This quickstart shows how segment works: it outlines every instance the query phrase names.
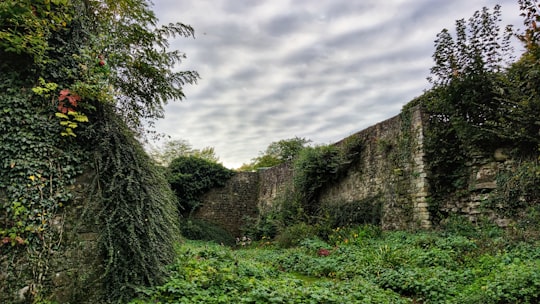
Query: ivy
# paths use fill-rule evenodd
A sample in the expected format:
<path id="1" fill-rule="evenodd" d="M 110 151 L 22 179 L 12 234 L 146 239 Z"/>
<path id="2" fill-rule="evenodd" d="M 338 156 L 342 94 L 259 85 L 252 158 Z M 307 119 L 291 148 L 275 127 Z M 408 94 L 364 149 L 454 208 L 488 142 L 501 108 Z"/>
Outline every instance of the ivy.
<path id="1" fill-rule="evenodd" d="M 7 288 L 17 288 L 11 285 L 25 281 L 32 282 L 37 297 L 49 278 L 47 274 L 51 256 L 60 244 L 57 229 L 53 229 L 55 217 L 62 213 L 64 207 L 71 201 L 72 195 L 69 189 L 77 175 L 81 173 L 79 164 L 85 159 L 74 142 L 67 141 L 57 135 L 60 131 L 60 127 L 54 119 L 54 108 L 42 103 L 42 99 L 27 90 L 17 90 L 11 87 L 12 82 L 0 76 L 0 107 L 3 113 L 0 119 L 0 194 L 0 252 L 11 259 L 26 256 L 29 268 L 24 271 L 18 269 L 19 265 L 15 262 L 7 265 L 8 283 Z M 0 300 L 10 302 L 11 293 L 3 290 Z"/>
<path id="2" fill-rule="evenodd" d="M 90 138 L 93 148 L 93 169 L 96 174 L 88 195 L 90 203 L 85 208 L 83 220 L 96 223 L 99 228 L 99 244 L 100 256 L 104 257 L 105 272 L 102 276 L 105 288 L 103 295 L 108 301 L 124 303 L 135 295 L 136 286 L 150 286 L 161 283 L 167 273 L 166 266 L 172 262 L 174 257 L 174 244 L 179 236 L 177 202 L 161 169 L 156 166 L 145 152 L 140 143 L 136 141 L 132 132 L 109 105 L 98 109 L 100 118 L 91 131 L 100 136 Z"/>

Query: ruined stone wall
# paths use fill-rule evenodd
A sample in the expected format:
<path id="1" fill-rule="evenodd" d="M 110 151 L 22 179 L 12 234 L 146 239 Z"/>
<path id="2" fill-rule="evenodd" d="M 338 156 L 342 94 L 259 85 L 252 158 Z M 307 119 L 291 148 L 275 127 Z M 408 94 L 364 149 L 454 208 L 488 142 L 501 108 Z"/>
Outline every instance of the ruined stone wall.
<path id="1" fill-rule="evenodd" d="M 275 200 L 279 199 L 287 189 L 291 189 L 293 181 L 293 171 L 291 162 L 287 162 L 271 168 L 260 170 L 258 174 L 259 179 L 258 198 L 258 209 L 263 213 L 271 210 Z"/>
<path id="2" fill-rule="evenodd" d="M 361 204 L 372 204 L 371 208 L 377 208 L 374 204 L 382 204 L 380 223 L 384 229 L 400 229 L 412 227 L 421 227 L 426 228 L 431 225 L 427 208 L 426 198 L 428 194 L 423 149 L 423 119 L 419 108 L 413 108 L 398 115 L 359 132 L 351 136 L 359 138 L 363 144 L 363 149 L 359 156 L 360 158 L 339 183 L 327 187 L 320 199 L 322 205 Z"/>
<path id="3" fill-rule="evenodd" d="M 343 204 L 358 203 L 382 204 L 382 213 L 380 223 L 384 229 L 397 229 L 411 227 L 427 227 L 431 226 L 426 200 L 428 194 L 423 149 L 423 118 L 419 108 L 412 108 L 406 112 L 370 127 L 351 136 L 361 140 L 363 148 L 358 159 L 343 178 L 337 183 L 326 186 L 320 198 L 321 204 L 335 206 Z M 213 189 L 203 197 L 204 203 L 195 216 L 217 224 L 236 234 L 243 223 L 242 217 L 255 215 L 269 211 L 278 199 L 292 186 L 294 174 L 291 163 L 286 163 L 256 172 L 248 172 L 239 173 L 229 181 L 225 187 Z M 335 144 L 340 145 L 351 138 L 349 138 Z"/>
<path id="4" fill-rule="evenodd" d="M 447 198 L 442 206 L 440 206 L 439 211 L 447 215 L 456 215 L 463 216 L 473 223 L 486 219 L 501 227 L 506 227 L 512 223 L 515 219 L 496 212 L 497 205 L 489 207 L 485 203 L 490 201 L 499 187 L 497 180 L 497 176 L 501 173 L 508 173 L 512 174 L 516 169 L 518 164 L 513 160 L 506 157 L 498 157 L 499 151 L 496 150 L 493 157 L 483 157 L 474 159 L 469 162 L 468 167 L 470 173 L 465 192 L 454 193 Z"/>
<path id="5" fill-rule="evenodd" d="M 238 172 L 226 182 L 225 186 L 212 189 L 201 198 L 202 204 L 193 215 L 194 218 L 202 219 L 220 226 L 236 237 L 241 236 L 241 232 L 240 228 L 245 224 L 248 217 L 256 217 L 258 213 L 258 193 L 259 175 L 255 172 Z"/>
<path id="6" fill-rule="evenodd" d="M 428 163 L 424 151 L 424 134 L 428 126 L 427 119 L 418 105 L 404 109 L 400 114 L 354 134 L 335 145 L 345 145 L 348 140 L 360 140 L 363 148 L 357 159 L 349 169 L 345 176 L 338 181 L 325 187 L 320 195 L 319 203 L 324 207 L 337 209 L 344 206 L 356 206 L 360 209 L 376 209 L 381 211 L 375 222 L 385 229 L 429 228 L 439 223 L 433 223 L 428 202 L 430 197 Z M 239 174 L 229 184 L 223 188 L 213 190 L 205 197 L 206 201 L 198 217 L 212 220 L 233 231 L 238 231 L 238 225 L 243 223 L 240 219 L 244 215 L 255 215 L 268 212 L 285 193 L 292 188 L 294 171 L 290 162 L 257 172 Z M 482 203 L 489 199 L 492 192 L 497 186 L 496 180 L 498 172 L 512 170 L 513 161 L 496 155 L 501 152 L 496 152 L 493 157 L 483 156 L 473 160 L 468 164 L 471 174 L 468 185 L 457 195 L 450 195 L 444 204 L 431 211 L 448 215 L 453 214 L 462 215 L 475 222 L 485 215 L 500 226 L 508 225 L 508 220 L 483 207 Z"/>

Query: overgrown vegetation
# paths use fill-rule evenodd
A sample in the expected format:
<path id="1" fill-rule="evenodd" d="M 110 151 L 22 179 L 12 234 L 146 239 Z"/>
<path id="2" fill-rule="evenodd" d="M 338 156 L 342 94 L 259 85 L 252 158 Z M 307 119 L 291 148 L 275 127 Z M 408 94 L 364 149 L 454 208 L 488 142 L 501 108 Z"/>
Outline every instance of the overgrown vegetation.
<path id="1" fill-rule="evenodd" d="M 201 197 L 203 194 L 214 187 L 224 186 L 227 179 L 231 177 L 234 173 L 220 164 L 195 156 L 181 156 L 172 160 L 167 169 L 168 180 L 179 201 L 179 206 L 180 210 L 185 216 L 189 216 L 199 206 Z"/>
<path id="2" fill-rule="evenodd" d="M 104 108 L 102 113 L 103 117 L 92 129 L 100 135 L 99 141 L 95 139 L 94 164 L 92 168 L 96 175 L 92 185 L 84 220 L 96 223 L 99 234 L 99 244 L 100 254 L 104 259 L 104 273 L 102 277 L 105 289 L 103 294 L 109 299 L 124 302 L 132 296 L 137 286 L 151 286 L 162 282 L 166 275 L 166 266 L 174 260 L 173 245 L 179 240 L 178 215 L 177 200 L 161 170 L 153 163 L 122 120 L 109 109 Z"/>
<path id="3" fill-rule="evenodd" d="M 455 39 L 446 28 L 437 36 L 431 80 L 435 87 L 423 96 L 421 102 L 429 114 L 429 130 L 426 135 L 426 152 L 431 176 L 430 181 L 432 197 L 432 217 L 435 221 L 445 218 L 445 214 L 438 214 L 439 207 L 449 196 L 458 194 L 458 190 L 468 188 L 469 167 L 476 159 L 493 155 L 496 148 L 509 148 L 512 152 L 512 157 L 526 161 L 536 160 L 540 141 L 540 96 L 538 92 L 538 77 L 534 76 L 538 74 L 540 54 L 538 44 L 540 32 L 536 26 L 536 22 L 540 21 L 538 1 L 519 0 L 524 19 L 525 31 L 516 32 L 509 28 L 503 33 L 498 23 L 500 18 L 500 6 L 495 6 L 492 12 L 486 8 L 476 12 L 467 22 L 463 19 L 456 22 L 456 32 Z M 512 36 L 519 38 L 524 43 L 525 52 L 516 62 L 510 62 L 512 57 L 509 40 Z"/>
<path id="4" fill-rule="evenodd" d="M 326 242 L 312 234 L 303 236 L 296 247 L 288 249 L 276 249 L 272 243 L 265 239 L 248 247 L 241 247 L 236 250 L 210 243 L 186 242 L 179 246 L 177 260 L 173 266 L 173 274 L 166 284 L 143 292 L 140 299 L 131 303 L 408 303 L 534 303 L 540 300 L 540 277 L 538 273 L 540 253 L 539 234 L 522 241 L 510 233 L 492 226 L 473 226 L 465 219 L 456 218 L 446 223 L 447 231 L 417 232 L 381 232 L 380 228 L 373 226 L 339 227 L 334 229 Z"/>
<path id="5" fill-rule="evenodd" d="M 183 218 L 180 222 L 181 232 L 182 236 L 189 240 L 194 240 L 214 242 L 218 244 L 229 246 L 235 245 L 235 238 L 227 231 L 221 227 L 204 220 L 192 218 Z"/>
<path id="6" fill-rule="evenodd" d="M 311 141 L 304 138 L 295 137 L 290 139 L 286 139 L 271 143 L 264 152 L 260 152 L 258 157 L 254 158 L 249 164 L 244 164 L 237 170 L 242 171 L 253 171 L 258 169 L 272 167 L 287 162 L 293 161 L 299 154 Z"/>
<path id="7" fill-rule="evenodd" d="M 54 251 L 61 248 L 61 238 L 52 221 L 72 199 L 72 194 L 69 188 L 74 182 L 75 177 L 82 172 L 80 165 L 87 158 L 75 143 L 70 143 L 68 139 L 59 136 L 61 127 L 55 120 L 50 106 L 27 90 L 15 89 L 19 83 L 0 75 L 0 106 L 2 113 L 0 120 L 0 160 L 0 247 L 1 263 L 4 275 L 0 280 L 0 302 L 10 302 L 15 290 L 21 289 L 20 282 L 33 282 L 35 290 L 39 290 L 48 284 L 47 272 Z M 30 261 L 39 261 L 40 264 L 32 264 L 33 270 L 23 267 Z"/>
<path id="8" fill-rule="evenodd" d="M 255 238 L 276 236 L 278 233 L 296 229 L 296 225 L 303 226 L 310 224 L 318 223 L 320 234 L 325 235 L 327 231 L 344 219 L 355 225 L 357 220 L 367 224 L 370 219 L 343 216 L 350 205 L 344 203 L 343 208 L 335 208 L 331 211 L 321 204 L 319 197 L 322 190 L 343 178 L 349 168 L 359 159 L 363 143 L 358 137 L 353 136 L 335 145 L 322 145 L 311 147 L 306 147 L 300 150 L 298 156 L 293 159 L 291 167 L 294 172 L 294 177 L 291 185 L 281 193 L 281 197 L 277 198 L 272 209 L 256 219 L 252 219 L 251 223 L 244 228 L 246 234 Z M 362 201 L 356 207 L 360 205 L 365 206 Z M 298 238 L 301 234 L 293 237 Z"/>
<path id="9" fill-rule="evenodd" d="M 172 71 L 185 55 L 179 51 L 167 51 L 169 36 L 193 36 L 193 28 L 179 23 L 158 27 L 156 18 L 147 1 L 92 1 L 74 0 L 28 1 L 6 0 L 0 2 L 0 70 L 0 101 L 3 111 L 0 126 L 4 137 L 0 149 L 2 164 L 0 169 L 1 237 L 2 265 L 10 283 L 1 285 L 0 302 L 28 301 L 37 302 L 49 299 L 55 270 L 52 260 L 62 258 L 67 234 L 78 227 L 63 227 L 62 213 L 73 205 L 72 192 L 74 178 L 83 172 L 93 170 L 95 181 L 90 190 L 93 195 L 86 206 L 86 215 L 93 215 L 98 233 L 99 253 L 104 260 L 103 273 L 97 278 L 106 281 L 107 290 L 100 302 L 120 302 L 132 297 L 135 286 L 158 284 L 165 274 L 164 265 L 172 261 L 172 243 L 177 235 L 175 199 L 164 177 L 155 167 L 134 138 L 144 133 L 142 125 L 162 116 L 163 105 L 173 99 L 183 99 L 182 85 L 196 81 L 198 75 L 193 71 Z M 88 281 L 86 287 L 97 283 Z"/>

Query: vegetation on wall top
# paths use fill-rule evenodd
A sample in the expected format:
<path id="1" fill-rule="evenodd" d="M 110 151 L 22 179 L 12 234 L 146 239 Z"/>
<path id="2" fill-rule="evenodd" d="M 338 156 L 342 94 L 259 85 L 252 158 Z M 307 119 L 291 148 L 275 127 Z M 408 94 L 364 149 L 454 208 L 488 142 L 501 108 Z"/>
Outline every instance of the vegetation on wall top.
<path id="1" fill-rule="evenodd" d="M 500 13 L 500 6 L 495 6 L 492 11 L 486 8 L 476 12 L 468 21 L 462 20 L 456 21 L 456 33 L 454 38 L 448 30 L 443 30 L 437 37 L 434 56 L 435 66 L 431 69 L 434 88 L 419 99 L 429 115 L 429 128 L 426 134 L 425 146 L 427 159 L 429 160 L 430 182 L 432 197 L 432 216 L 434 220 L 440 219 L 439 206 L 447 199 L 449 194 L 468 187 L 469 171 L 467 164 L 479 157 L 490 157 L 497 148 L 508 148 L 516 159 L 534 159 L 538 153 L 540 142 L 540 99 L 538 78 L 540 57 L 538 43 L 540 35 L 536 22 L 540 22 L 540 10 L 537 1 L 519 0 L 524 19 L 525 31 L 517 32 L 508 27 L 505 32 L 499 27 Z M 513 56 L 509 47 L 510 37 L 517 37 L 525 45 L 525 53 L 516 61 L 512 62 Z"/>
<path id="2" fill-rule="evenodd" d="M 311 141 L 304 138 L 295 137 L 290 139 L 286 139 L 271 143 L 264 152 L 260 152 L 260 155 L 252 160 L 250 164 L 244 164 L 238 169 L 241 171 L 251 171 L 263 168 L 272 167 L 287 162 L 293 161 L 300 153 L 302 149 L 306 148 Z"/>

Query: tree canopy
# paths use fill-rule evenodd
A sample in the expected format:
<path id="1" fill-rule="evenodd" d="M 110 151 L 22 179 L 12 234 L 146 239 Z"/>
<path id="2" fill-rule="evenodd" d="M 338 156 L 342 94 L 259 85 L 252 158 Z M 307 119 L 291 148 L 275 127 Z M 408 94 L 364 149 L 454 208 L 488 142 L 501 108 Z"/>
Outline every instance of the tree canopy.
<path id="1" fill-rule="evenodd" d="M 161 147 L 151 149 L 150 154 L 155 161 L 160 165 L 167 166 L 175 159 L 182 156 L 192 156 L 200 158 L 207 160 L 211 162 L 218 163 L 219 157 L 217 156 L 213 147 L 206 147 L 201 149 L 197 149 L 193 148 L 191 144 L 186 140 L 179 139 L 181 140 L 175 140 L 165 141 Z"/>
<path id="2" fill-rule="evenodd" d="M 34 1 L 4 0 L 0 4 L 0 56 L 7 59 L 0 63 L 1 70 L 13 74 L 27 86 L 42 87 L 46 84 L 56 84 L 55 90 L 48 86 L 47 97 L 57 104 L 61 89 L 68 89 L 73 96 L 80 96 L 77 110 L 89 112 L 101 103 L 113 103 L 116 109 L 133 130 L 142 130 L 144 121 L 150 122 L 163 116 L 163 107 L 168 101 L 184 99 L 182 87 L 186 84 L 195 83 L 199 75 L 193 71 L 177 71 L 176 67 L 186 55 L 178 50 L 170 50 L 168 39 L 175 36 L 194 37 L 193 27 L 180 23 L 174 23 L 159 26 L 157 18 L 151 9 L 149 1 L 119 0 L 54 0 L 38 2 Z"/>
<path id="3" fill-rule="evenodd" d="M 271 143 L 264 152 L 260 152 L 258 157 L 252 159 L 251 163 L 242 165 L 238 170 L 245 171 L 256 170 L 256 169 L 275 166 L 282 163 L 292 160 L 298 156 L 301 150 L 305 148 L 311 141 L 307 139 L 298 137 L 293 137 L 295 138 L 281 140 Z"/>

